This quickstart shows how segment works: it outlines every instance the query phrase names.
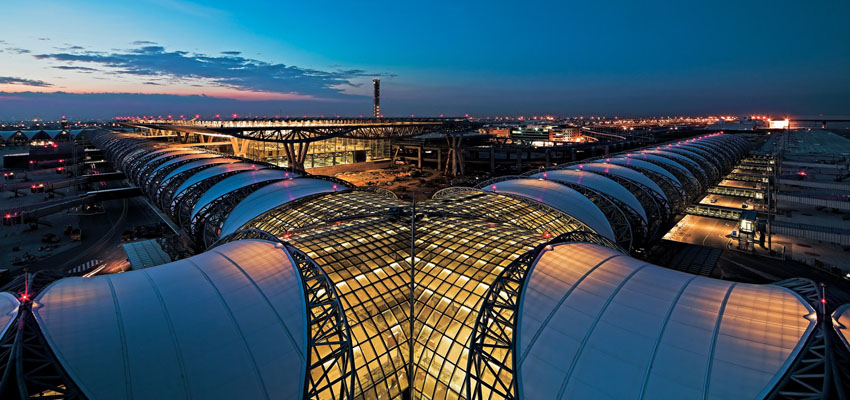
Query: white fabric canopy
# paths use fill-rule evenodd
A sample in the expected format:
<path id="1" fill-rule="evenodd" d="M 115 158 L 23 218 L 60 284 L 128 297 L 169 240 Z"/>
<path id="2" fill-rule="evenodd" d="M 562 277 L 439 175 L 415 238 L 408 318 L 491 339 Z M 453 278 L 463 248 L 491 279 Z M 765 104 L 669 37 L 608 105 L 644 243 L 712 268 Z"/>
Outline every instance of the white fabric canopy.
<path id="1" fill-rule="evenodd" d="M 521 397 L 528 399 L 613 399 L 628 398 L 725 399 L 762 398 L 771 391 L 801 350 L 815 324 L 814 310 L 796 294 L 784 287 L 737 283 L 696 276 L 646 263 L 602 246 L 586 243 L 569 243 L 555 246 L 541 254 L 527 277 L 521 298 L 516 348 Z"/>
<path id="2" fill-rule="evenodd" d="M 87 397 L 92 399 L 259 398 L 301 399 L 306 368 L 307 336 L 306 308 L 300 276 L 285 249 L 274 243 L 256 240 L 243 240 L 224 245 L 191 258 L 147 269 L 90 278 L 67 278 L 54 282 L 37 297 L 34 312 L 43 333 L 58 360 Z"/>

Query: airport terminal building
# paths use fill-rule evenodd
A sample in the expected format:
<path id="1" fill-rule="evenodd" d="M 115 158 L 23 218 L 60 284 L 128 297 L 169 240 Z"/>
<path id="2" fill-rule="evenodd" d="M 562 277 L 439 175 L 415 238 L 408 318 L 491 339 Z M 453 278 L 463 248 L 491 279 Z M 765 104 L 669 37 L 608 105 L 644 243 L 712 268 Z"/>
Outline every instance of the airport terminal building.
<path id="1" fill-rule="evenodd" d="M 89 130 L 87 138 L 203 251 L 192 257 L 159 266 L 113 275 L 61 278 L 42 273 L 18 279 L 0 295 L 2 342 L 0 393 L 27 396 L 58 394 L 66 398 L 298 398 L 533 399 L 666 398 L 723 399 L 783 397 L 812 381 L 825 382 L 838 371 L 804 369 L 825 336 L 845 338 L 846 330 L 822 331 L 823 317 L 847 321 L 847 308 L 825 317 L 819 310 L 819 287 L 808 280 L 792 280 L 769 285 L 744 284 L 691 275 L 647 263 L 631 255 L 656 240 L 688 204 L 745 156 L 751 145 L 740 135 L 712 134 L 483 182 L 475 187 L 452 187 L 437 192 L 427 201 L 411 204 L 388 191 L 200 149 L 153 142 L 135 135 Z M 847 341 L 831 343 L 843 352 Z"/>

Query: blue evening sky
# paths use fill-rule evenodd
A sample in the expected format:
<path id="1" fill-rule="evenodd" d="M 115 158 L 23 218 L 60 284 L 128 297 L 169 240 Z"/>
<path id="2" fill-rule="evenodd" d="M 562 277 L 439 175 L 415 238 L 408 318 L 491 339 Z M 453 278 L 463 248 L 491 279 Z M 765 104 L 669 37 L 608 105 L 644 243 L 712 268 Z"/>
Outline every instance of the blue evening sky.
<path id="1" fill-rule="evenodd" d="M 382 78 L 382 108 L 388 116 L 544 114 L 646 115 L 732 113 L 847 114 L 850 101 L 850 2 L 833 0 L 818 2 L 782 1 L 548 1 L 430 1 L 426 2 L 278 1 L 219 1 L 149 0 L 127 1 L 33 1 L 2 4 L 4 19 L 0 41 L 0 119 L 41 117 L 54 118 L 59 114 L 107 118 L 120 115 L 210 114 L 271 115 L 369 114 L 372 77 Z"/>

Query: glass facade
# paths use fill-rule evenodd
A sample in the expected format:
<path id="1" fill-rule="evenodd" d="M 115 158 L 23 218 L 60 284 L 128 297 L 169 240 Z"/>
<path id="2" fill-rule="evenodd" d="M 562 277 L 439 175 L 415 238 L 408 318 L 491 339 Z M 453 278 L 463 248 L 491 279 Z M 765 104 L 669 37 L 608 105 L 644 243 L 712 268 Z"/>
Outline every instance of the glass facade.
<path id="1" fill-rule="evenodd" d="M 414 297 L 413 358 L 415 362 L 412 397 L 424 399 L 463 398 L 470 339 L 481 302 L 490 285 L 508 265 L 523 253 L 559 234 L 587 228 L 574 219 L 519 199 L 475 191 L 460 191 L 420 203 L 416 209 Z M 326 195 L 269 212 L 245 225 L 243 229 L 262 229 L 302 250 L 326 270 L 342 301 L 352 333 L 357 381 L 355 392 L 360 399 L 399 398 L 409 391 L 407 360 L 410 354 L 410 287 L 411 237 L 410 204 L 364 190 Z"/>
<path id="2" fill-rule="evenodd" d="M 304 164 L 305 168 L 323 167 L 360 162 L 384 160 L 389 159 L 391 155 L 391 147 L 389 139 L 372 140 L 338 137 L 317 141 L 310 144 L 308 148 L 307 157 Z M 250 141 L 247 146 L 246 157 L 255 160 L 267 162 L 280 166 L 288 166 L 285 147 L 280 143 L 256 141 Z"/>

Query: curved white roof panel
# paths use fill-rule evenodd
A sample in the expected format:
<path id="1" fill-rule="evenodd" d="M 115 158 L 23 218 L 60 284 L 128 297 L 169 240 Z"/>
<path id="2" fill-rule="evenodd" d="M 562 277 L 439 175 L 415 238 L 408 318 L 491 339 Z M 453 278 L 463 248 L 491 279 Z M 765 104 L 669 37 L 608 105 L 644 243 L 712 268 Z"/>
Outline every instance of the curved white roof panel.
<path id="1" fill-rule="evenodd" d="M 543 251 L 527 276 L 520 303 L 516 349 L 521 397 L 528 399 L 642 398 L 719 399 L 762 398 L 770 392 L 797 356 L 815 325 L 814 310 L 794 292 L 778 286 L 742 284 L 697 276 L 649 264 L 604 247 L 587 243 L 567 243 Z"/>
<path id="2" fill-rule="evenodd" d="M 535 178 L 541 178 L 567 182 L 588 187 L 611 196 L 633 208 L 645 221 L 647 219 L 645 211 L 637 198 L 627 189 L 615 181 L 601 175 L 588 171 L 563 169 L 561 170 L 553 170 L 531 175 Z"/>
<path id="3" fill-rule="evenodd" d="M 306 367 L 307 337 L 306 309 L 300 276 L 286 251 L 269 241 L 243 240 L 224 245 L 191 258 L 147 269 L 90 278 L 69 278 L 56 281 L 38 295 L 34 312 L 43 333 L 58 360 L 87 397 L 96 399 L 141 398 L 147 399 L 186 398 L 301 398 Z"/>
<path id="4" fill-rule="evenodd" d="M 177 163 L 189 160 L 206 159 L 210 158 L 219 157 L 219 156 L 214 154 L 201 152 L 195 152 L 187 154 L 172 159 L 167 161 L 160 165 L 150 172 L 150 176 L 157 172 L 161 169 Z"/>
<path id="5" fill-rule="evenodd" d="M 653 181 L 644 175 L 634 170 L 615 164 L 607 164 L 599 162 L 594 162 L 592 163 L 588 163 L 570 166 L 568 169 L 577 170 L 587 170 L 593 172 L 607 173 L 634 181 L 644 185 L 661 195 L 665 200 L 667 197 L 663 190 Z"/>
<path id="6" fill-rule="evenodd" d="M 833 321 L 833 327 L 849 351 L 850 351 L 850 304 L 844 304 L 836 309 L 832 315 Z"/>
<path id="7" fill-rule="evenodd" d="M 273 183 L 257 190 L 241 201 L 229 214 L 222 227 L 220 238 L 234 232 L 244 225 L 260 215 L 281 205 L 313 194 L 339 192 L 348 191 L 347 187 L 326 180 L 306 178 L 289 179 Z"/>
<path id="8" fill-rule="evenodd" d="M 182 183 L 175 192 L 175 195 L 180 193 L 189 187 L 208 178 L 210 178 L 225 173 L 237 171 L 266 169 L 266 166 L 250 163 L 240 162 L 214 166 L 199 171 Z"/>
<path id="9" fill-rule="evenodd" d="M 681 186 L 681 182 L 670 172 L 659 166 L 644 160 L 637 159 L 630 157 L 618 157 L 614 158 L 611 158 L 609 162 L 613 164 L 633 166 L 639 168 L 643 168 L 670 178 L 676 183 Z"/>
<path id="10" fill-rule="evenodd" d="M 163 178 L 163 182 L 164 182 L 181 173 L 195 168 L 201 166 L 205 165 L 226 164 L 232 163 L 240 161 L 239 159 L 214 157 L 212 158 L 202 159 L 195 161 L 190 162 L 180 166 L 175 169 Z"/>
<path id="11" fill-rule="evenodd" d="M 521 196 L 548 205 L 569 215 L 580 221 L 592 229 L 597 233 L 616 241 L 613 230 L 608 220 L 602 211 L 591 201 L 575 190 L 552 181 L 537 179 L 514 179 L 497 183 L 482 189 L 498 193 L 506 193 Z"/>
<path id="12" fill-rule="evenodd" d="M 166 155 L 161 155 L 148 162 L 152 163 L 158 160 L 168 157 L 172 156 L 176 156 L 176 157 L 166 161 L 161 164 L 157 166 L 149 172 L 152 173 L 156 171 L 156 170 L 169 163 L 174 161 L 175 159 L 179 159 L 184 156 L 196 154 L 205 154 L 194 150 L 184 150 L 177 152 L 173 152 Z"/>
<path id="13" fill-rule="evenodd" d="M 18 314 L 18 308 L 20 304 L 17 298 L 9 292 L 0 292 L 0 338 L 4 337 L 6 332 Z"/>
<path id="14" fill-rule="evenodd" d="M 650 160 L 665 164 L 666 165 L 672 166 L 680 170 L 690 178 L 690 179 L 695 180 L 697 179 L 689 169 L 680 163 L 669 158 L 664 157 L 654 154 L 650 154 L 643 152 L 638 153 L 630 154 L 630 158 L 636 158 L 646 160 Z"/>
<path id="15" fill-rule="evenodd" d="M 288 171 L 273 169 L 262 169 L 260 170 L 249 170 L 237 173 L 226 178 L 218 182 L 208 189 L 200 198 L 194 207 L 191 215 L 193 219 L 200 210 L 211 202 L 220 197 L 235 190 L 257 183 L 268 181 L 285 179 L 299 176 Z"/>
<path id="16" fill-rule="evenodd" d="M 648 153 L 655 154 L 681 160 L 681 159 L 685 159 L 690 161 L 694 163 L 700 167 L 700 169 L 704 169 L 703 167 L 703 163 L 716 163 L 716 161 L 708 160 L 701 156 L 693 152 L 686 149 L 679 148 L 681 152 L 688 154 L 688 156 L 678 153 L 661 149 L 663 150 L 654 150 L 648 151 Z"/>

